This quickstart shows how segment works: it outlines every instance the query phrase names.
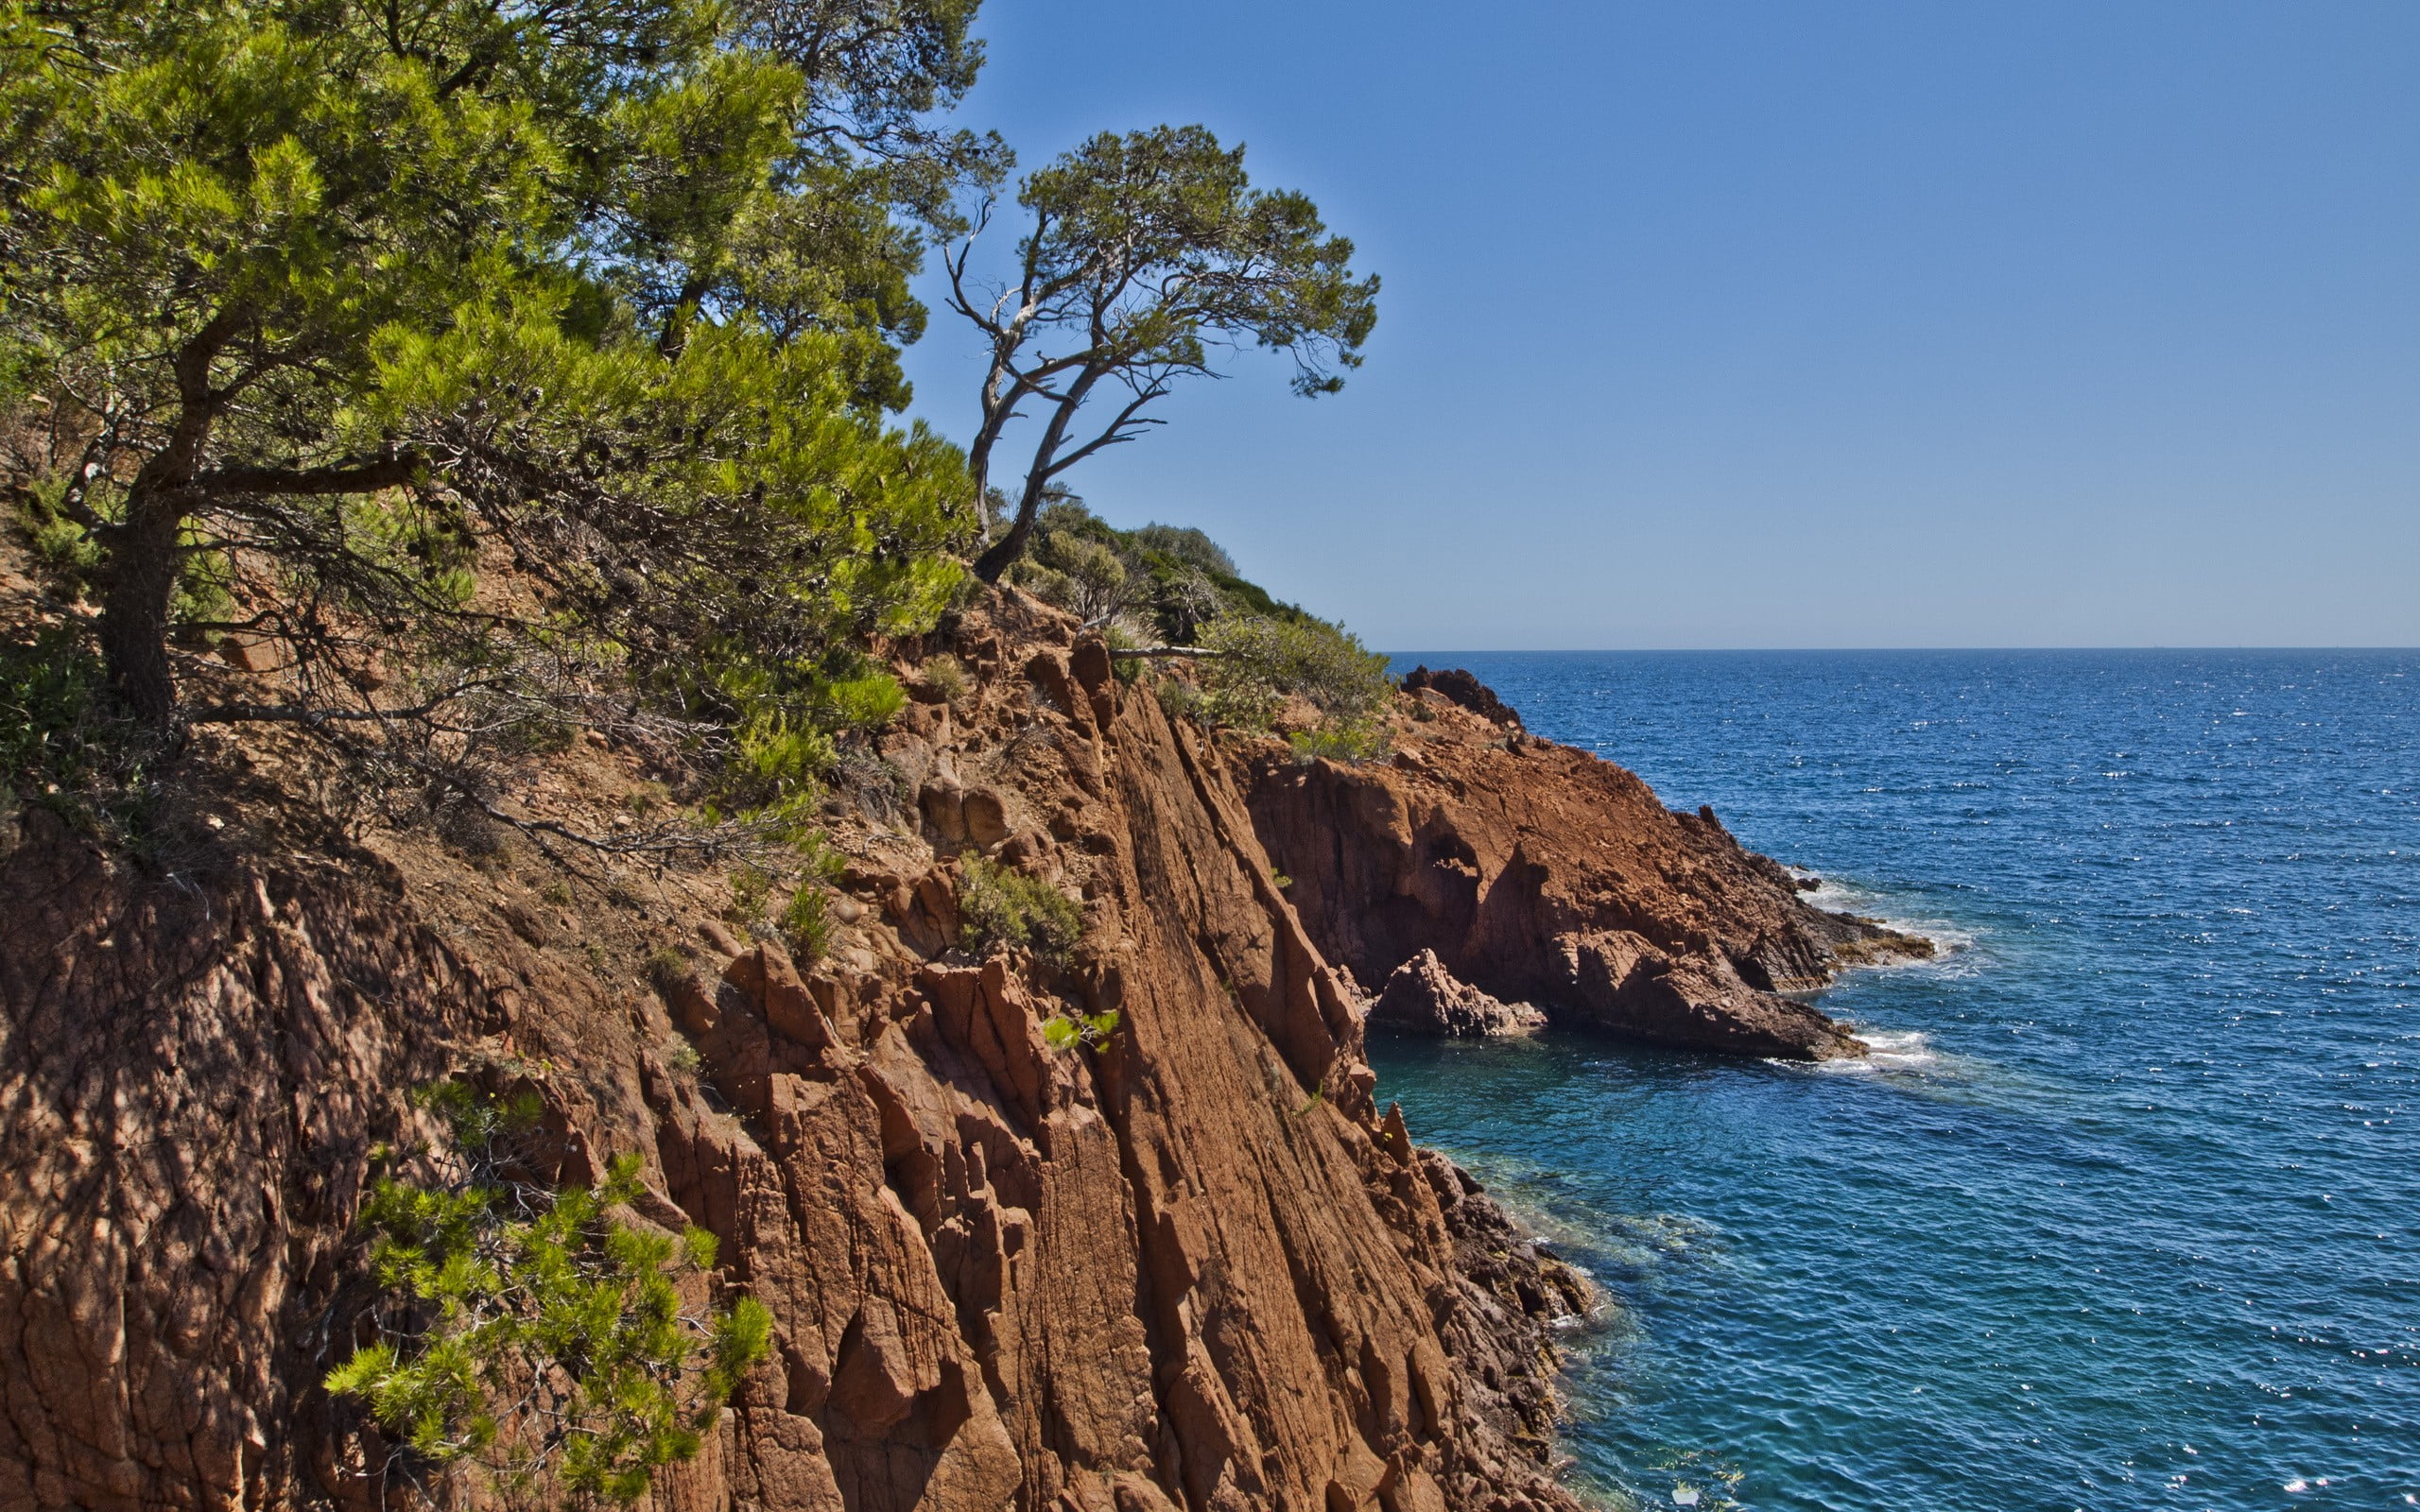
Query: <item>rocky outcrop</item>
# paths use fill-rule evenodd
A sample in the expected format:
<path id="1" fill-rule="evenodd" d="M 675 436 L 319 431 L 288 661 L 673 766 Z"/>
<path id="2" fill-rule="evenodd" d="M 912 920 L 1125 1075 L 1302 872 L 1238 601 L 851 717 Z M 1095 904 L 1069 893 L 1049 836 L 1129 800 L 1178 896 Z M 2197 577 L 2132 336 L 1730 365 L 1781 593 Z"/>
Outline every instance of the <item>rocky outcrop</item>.
<path id="1" fill-rule="evenodd" d="M 1410 1035 L 1460 1038 L 1488 1038 L 1529 1033 L 1544 1024 L 1546 1015 L 1529 1004 L 1506 1004 L 1452 976 L 1430 950 L 1425 949 L 1394 971 L 1371 1005 L 1366 1022 L 1372 1028 Z"/>
<path id="2" fill-rule="evenodd" d="M 1406 695 L 1392 724 L 1393 756 L 1362 765 L 1303 761 L 1270 744 L 1240 758 L 1253 822 L 1264 846 L 1292 881 L 1288 895 L 1320 950 L 1365 981 L 1382 980 L 1423 950 L 1433 950 L 1446 971 L 1502 1000 L 1537 1003 L 1556 1023 L 1588 1025 L 1678 1047 L 1807 1059 L 1861 1056 L 1865 1048 L 1845 1026 L 1783 993 L 1822 987 L 1842 964 L 1931 954 L 1929 942 L 1804 902 L 1785 868 L 1742 849 L 1709 810 L 1668 812 L 1639 778 L 1591 754 L 1508 730 L 1444 696 L 1432 684 Z"/>
<path id="3" fill-rule="evenodd" d="M 1517 730 L 1523 727 L 1518 713 L 1501 700 L 1495 693 L 1467 670 L 1456 668 L 1429 669 L 1424 663 L 1404 677 L 1401 686 L 1406 693 L 1416 696 L 1425 691 L 1432 691 L 1447 701 L 1501 727 Z"/>
<path id="4" fill-rule="evenodd" d="M 0 850 L 0 1509 L 377 1505 L 388 1494 L 358 1413 L 317 1385 L 356 1340 L 369 1286 L 351 1232 L 373 1146 L 424 1136 L 406 1092 L 465 1071 L 542 1096 L 556 1179 L 582 1182 L 625 1151 L 644 1158 L 644 1216 L 717 1234 L 721 1281 L 771 1309 L 774 1343 L 698 1460 L 666 1472 L 652 1501 L 663 1508 L 798 1507 L 838 1511 L 1210 1512 L 1576 1508 L 1550 1477 L 1554 1319 L 1585 1306 L 1582 1284 L 1374 1100 L 1357 1005 L 1282 892 L 1227 764 L 1200 732 L 1114 679 L 1105 647 L 1011 594 L 902 660 L 948 649 L 970 674 L 963 696 L 911 705 L 830 826 L 847 858 L 821 957 L 796 960 L 762 929 L 713 920 L 733 900 L 717 871 L 555 869 L 511 843 L 453 849 L 417 832 L 320 833 L 296 821 L 301 777 L 234 779 L 260 752 L 199 747 L 160 851 L 139 866 L 34 813 Z M 958 879 L 977 852 L 1082 900 L 1083 940 L 1065 961 L 959 949 Z M 552 783 L 515 788 L 536 812 L 594 832 L 646 774 L 597 740 L 560 756 Z M 1043 1024 L 1066 1012 L 1118 1015 L 1104 1043 L 1052 1050 Z"/>

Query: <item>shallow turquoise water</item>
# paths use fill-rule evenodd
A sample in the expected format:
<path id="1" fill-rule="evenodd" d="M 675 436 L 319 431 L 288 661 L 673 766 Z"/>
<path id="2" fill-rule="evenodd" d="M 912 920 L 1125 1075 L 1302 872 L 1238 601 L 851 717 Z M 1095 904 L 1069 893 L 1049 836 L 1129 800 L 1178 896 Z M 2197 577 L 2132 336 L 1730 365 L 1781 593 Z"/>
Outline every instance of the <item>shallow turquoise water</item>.
<path id="1" fill-rule="evenodd" d="M 1449 1149 L 1592 1273 L 1619 1308 L 1575 1341 L 1569 1450 L 1581 1480 L 1664 1506 L 1681 1483 L 1760 1509 L 2378 1508 L 2420 1503 L 2420 652 L 2043 653 L 1417 654 L 1395 662 L 1470 666 L 1544 733 L 1633 766 L 1676 807 L 1711 803 L 1743 842 L 1827 878 L 1823 902 L 1910 922 L 1957 945 L 1940 963 L 1857 972 L 1821 999 L 1887 1049 L 1869 1067 L 1816 1069 L 1669 1054 L 1567 1033 L 1500 1045 L 1374 1044 L 1383 1096 L 1401 1097 L 1416 1138 Z"/>

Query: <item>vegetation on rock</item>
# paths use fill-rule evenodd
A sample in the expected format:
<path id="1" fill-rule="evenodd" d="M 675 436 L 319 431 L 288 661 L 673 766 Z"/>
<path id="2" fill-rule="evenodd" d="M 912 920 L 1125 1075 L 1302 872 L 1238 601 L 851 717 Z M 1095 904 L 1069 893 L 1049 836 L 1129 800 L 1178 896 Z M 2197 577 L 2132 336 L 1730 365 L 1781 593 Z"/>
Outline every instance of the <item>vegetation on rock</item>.
<path id="1" fill-rule="evenodd" d="M 962 945 L 972 954 L 982 954 L 998 948 L 1026 949 L 1046 959 L 1065 960 L 1081 936 L 1081 914 L 1077 904 L 1055 886 L 975 854 L 964 858 L 959 902 Z"/>
<path id="2" fill-rule="evenodd" d="M 715 1265 L 714 1236 L 693 1227 L 677 1236 L 614 1215 L 640 1195 L 636 1155 L 613 1160 L 601 1184 L 555 1190 L 527 1179 L 516 1146 L 540 1117 L 534 1094 L 500 1100 L 458 1080 L 424 1088 L 415 1098 L 448 1125 L 451 1148 L 416 1160 L 435 1173 L 425 1181 L 389 1175 L 378 1181 L 358 1220 L 370 1240 L 369 1267 L 383 1294 L 366 1320 L 374 1335 L 325 1379 L 328 1391 L 363 1401 L 393 1449 L 387 1472 L 412 1481 L 467 1474 L 511 1503 L 631 1503 L 648 1492 L 661 1469 L 694 1457 L 741 1375 L 768 1350 L 771 1318 L 761 1304 L 744 1297 L 727 1310 L 685 1305 L 682 1279 Z"/>
<path id="3" fill-rule="evenodd" d="M 1132 645 L 1147 640 L 1198 647 L 1212 654 L 1201 659 L 1199 686 L 1164 679 L 1160 697 L 1172 717 L 1198 717 L 1215 725 L 1255 731 L 1270 730 L 1290 698 L 1305 699 L 1319 722 L 1290 736 L 1305 758 L 1363 759 L 1385 752 L 1384 714 L 1392 691 L 1383 656 L 1370 652 L 1344 628 L 1279 601 L 1236 573 L 1232 558 L 1200 530 L 1155 524 L 1123 531 L 1102 521 L 1071 493 L 1056 490 L 1038 514 L 1029 556 L 1009 570 L 1010 579 Z"/>

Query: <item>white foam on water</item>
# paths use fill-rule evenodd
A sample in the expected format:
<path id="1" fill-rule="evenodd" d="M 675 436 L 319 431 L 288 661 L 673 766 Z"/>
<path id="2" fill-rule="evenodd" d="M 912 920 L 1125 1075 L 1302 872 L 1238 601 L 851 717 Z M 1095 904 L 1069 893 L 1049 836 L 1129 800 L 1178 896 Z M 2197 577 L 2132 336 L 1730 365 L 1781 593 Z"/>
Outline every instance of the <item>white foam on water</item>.
<path id="1" fill-rule="evenodd" d="M 1977 936 L 1945 919 L 1899 916 L 1889 911 L 1891 900 L 1885 895 L 1824 878 L 1816 888 L 1799 894 L 1804 902 L 1829 912 L 1843 912 L 1878 919 L 1885 927 L 1929 940 L 1937 953 L 1930 958 L 1896 959 L 1854 967 L 1850 971 L 1938 970 L 1975 948 Z"/>
<path id="2" fill-rule="evenodd" d="M 1774 1058 L 1766 1062 L 1776 1067 L 1823 1075 L 1844 1076 L 1881 1076 L 1907 1082 L 1945 1082 L 1965 1078 L 1972 1063 L 1936 1049 L 1924 1031 L 1875 1029 L 1852 1024 L 1851 1031 L 1870 1048 L 1863 1057 L 1812 1062 Z"/>
<path id="3" fill-rule="evenodd" d="M 1943 1057 L 1930 1046 L 1927 1036 L 1920 1031 L 1897 1031 L 1867 1030 L 1858 1035 L 1871 1048 L 1867 1057 L 1878 1070 L 1924 1073 L 1941 1069 L 1945 1064 Z"/>

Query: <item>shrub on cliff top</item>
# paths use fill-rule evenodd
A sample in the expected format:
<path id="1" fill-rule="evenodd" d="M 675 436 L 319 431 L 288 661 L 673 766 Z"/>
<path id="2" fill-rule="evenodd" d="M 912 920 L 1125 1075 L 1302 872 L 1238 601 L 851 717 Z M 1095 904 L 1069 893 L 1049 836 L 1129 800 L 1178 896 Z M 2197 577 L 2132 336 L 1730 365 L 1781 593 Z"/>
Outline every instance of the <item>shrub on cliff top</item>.
<path id="1" fill-rule="evenodd" d="M 326 1378 L 329 1392 L 360 1400 L 395 1447 L 388 1470 L 412 1478 L 475 1473 L 505 1502 L 632 1503 L 648 1492 L 661 1468 L 693 1458 L 741 1375 L 768 1350 L 771 1318 L 761 1304 L 744 1297 L 728 1310 L 684 1308 L 680 1284 L 684 1272 L 712 1269 L 714 1237 L 693 1227 L 680 1237 L 623 1221 L 610 1211 L 640 1196 L 637 1155 L 614 1159 L 601 1184 L 551 1191 L 516 1177 L 514 1144 L 537 1122 L 536 1099 L 496 1100 L 458 1081 L 427 1088 L 416 1098 L 448 1124 L 452 1149 L 429 1154 L 434 1179 L 380 1178 L 358 1224 L 372 1239 L 368 1263 L 383 1293 L 367 1320 L 376 1335 Z"/>
<path id="2" fill-rule="evenodd" d="M 1203 662 L 1204 713 L 1213 722 L 1249 730 L 1266 730 L 1289 695 L 1306 698 L 1331 727 L 1351 727 L 1374 720 L 1385 710 L 1391 692 L 1384 657 L 1367 651 L 1353 634 L 1318 621 L 1289 622 L 1239 614 L 1222 619 L 1206 628 L 1201 643 L 1219 655 Z"/>

